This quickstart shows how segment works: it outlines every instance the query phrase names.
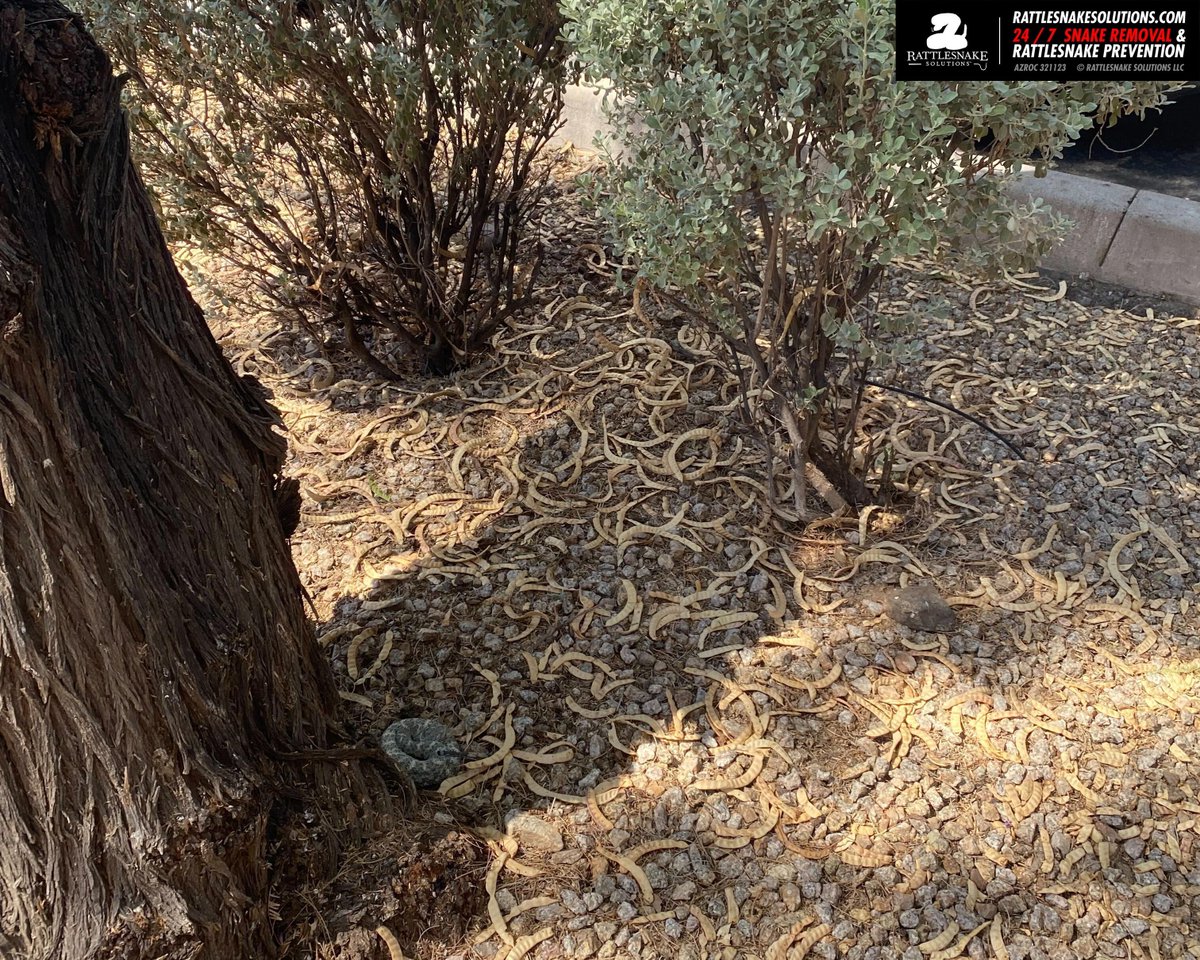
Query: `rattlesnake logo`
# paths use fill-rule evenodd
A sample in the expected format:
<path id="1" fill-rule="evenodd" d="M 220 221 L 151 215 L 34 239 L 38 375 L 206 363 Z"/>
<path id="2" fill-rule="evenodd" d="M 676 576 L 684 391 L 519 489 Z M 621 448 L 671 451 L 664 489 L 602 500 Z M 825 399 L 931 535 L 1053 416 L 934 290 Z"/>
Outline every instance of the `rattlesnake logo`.
<path id="1" fill-rule="evenodd" d="M 967 47 L 966 26 L 958 15 L 950 13 L 940 13 L 931 18 L 932 33 L 926 38 L 926 48 L 933 50 L 960 50 Z"/>

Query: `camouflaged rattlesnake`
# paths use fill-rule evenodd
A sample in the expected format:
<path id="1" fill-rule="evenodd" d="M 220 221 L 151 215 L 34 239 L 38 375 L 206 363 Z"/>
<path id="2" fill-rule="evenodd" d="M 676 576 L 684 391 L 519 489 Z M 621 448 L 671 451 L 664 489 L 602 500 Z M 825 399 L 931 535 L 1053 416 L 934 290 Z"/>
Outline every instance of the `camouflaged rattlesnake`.
<path id="1" fill-rule="evenodd" d="M 405 718 L 388 725 L 381 738 L 381 747 L 397 765 L 408 774 L 414 785 L 421 789 L 435 789 L 447 778 L 462 770 L 464 752 L 449 729 L 435 720 L 422 718 Z"/>

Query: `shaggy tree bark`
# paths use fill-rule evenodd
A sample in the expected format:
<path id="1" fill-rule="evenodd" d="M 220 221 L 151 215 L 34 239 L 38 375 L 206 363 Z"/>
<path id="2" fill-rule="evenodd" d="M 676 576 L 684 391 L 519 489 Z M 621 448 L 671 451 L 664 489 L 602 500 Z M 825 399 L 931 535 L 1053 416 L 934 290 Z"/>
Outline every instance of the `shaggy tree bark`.
<path id="1" fill-rule="evenodd" d="M 327 746 L 337 702 L 331 676 L 308 625 L 279 510 L 284 442 L 258 385 L 234 376 L 172 263 L 143 185 L 130 161 L 128 133 L 110 63 L 76 17 L 53 0 L 0 0 L 0 955 L 85 959 L 147 937 L 157 940 L 157 954 L 269 958 L 274 952 L 268 913 L 267 826 L 273 797 L 296 782 L 294 754 Z"/>

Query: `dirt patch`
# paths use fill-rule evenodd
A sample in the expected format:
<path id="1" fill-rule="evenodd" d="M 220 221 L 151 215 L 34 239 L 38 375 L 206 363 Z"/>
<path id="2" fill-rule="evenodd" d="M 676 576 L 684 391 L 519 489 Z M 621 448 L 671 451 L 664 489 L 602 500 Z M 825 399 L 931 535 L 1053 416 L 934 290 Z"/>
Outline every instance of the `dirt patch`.
<path id="1" fill-rule="evenodd" d="M 486 915 L 487 896 L 482 882 L 488 859 L 488 849 L 472 834 L 448 828 L 438 830 L 426 824 L 415 829 L 403 826 L 390 836 L 375 838 L 356 850 L 347 853 L 339 874 L 328 884 L 302 891 L 295 895 L 304 908 L 305 919 L 289 931 L 283 957 L 315 957 L 319 960 L 389 960 L 388 938 L 393 938 L 406 955 L 436 956 L 449 945 L 461 942 L 470 926 Z"/>
<path id="2" fill-rule="evenodd" d="M 1145 315 L 1148 310 L 1159 316 L 1200 317 L 1200 307 L 1171 297 L 1142 293 L 1122 287 L 1092 279 L 1055 271 L 1042 271 L 1045 277 L 1055 280 L 1067 280 L 1070 286 L 1070 299 L 1081 306 L 1124 311 L 1138 315 Z"/>
<path id="3" fill-rule="evenodd" d="M 403 907 L 385 922 L 403 942 L 418 944 L 426 935 L 433 934 L 439 942 L 453 941 L 462 937 L 471 922 L 485 911 L 487 899 L 482 880 L 488 857 L 486 849 L 476 838 L 461 832 L 450 832 L 425 848 L 411 851 L 398 859 L 392 890 Z"/>

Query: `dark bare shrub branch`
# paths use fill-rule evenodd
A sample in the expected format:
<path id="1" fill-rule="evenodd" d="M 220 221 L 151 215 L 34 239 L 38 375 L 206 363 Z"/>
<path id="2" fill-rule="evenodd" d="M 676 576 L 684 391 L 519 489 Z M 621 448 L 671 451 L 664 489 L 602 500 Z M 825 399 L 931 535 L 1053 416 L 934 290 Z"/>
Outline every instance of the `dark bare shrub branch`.
<path id="1" fill-rule="evenodd" d="M 524 299 L 540 253 L 525 231 L 532 212 L 543 195 L 544 171 L 539 159 L 558 124 L 567 67 L 555 0 L 418 0 L 400 3 L 389 0 L 216 0 L 186 4 L 157 0 L 131 4 L 89 0 L 84 11 L 130 76 L 135 149 L 173 236 L 200 244 L 257 278 L 257 291 L 270 302 L 348 333 L 346 346 L 384 374 L 393 355 L 415 355 L 429 372 L 444 373 L 487 344 L 491 333 Z"/>

